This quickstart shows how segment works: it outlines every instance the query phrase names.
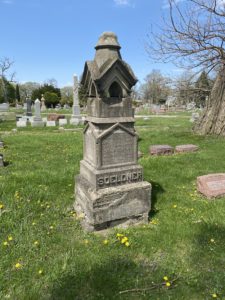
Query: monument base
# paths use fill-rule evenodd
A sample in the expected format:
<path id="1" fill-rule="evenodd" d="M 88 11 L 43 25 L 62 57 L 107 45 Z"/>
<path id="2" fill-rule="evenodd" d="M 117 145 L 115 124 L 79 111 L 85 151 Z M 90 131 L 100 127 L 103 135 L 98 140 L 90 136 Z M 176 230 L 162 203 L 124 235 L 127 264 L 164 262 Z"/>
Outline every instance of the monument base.
<path id="1" fill-rule="evenodd" d="M 105 229 L 116 226 L 122 227 L 126 227 L 131 225 L 147 223 L 148 221 L 148 216 L 151 206 L 151 184 L 147 182 L 136 182 L 114 187 L 107 188 L 96 191 L 90 183 L 82 176 L 78 175 L 76 178 L 76 188 L 75 192 L 76 200 L 74 206 L 77 214 L 81 216 L 81 226 L 87 231 L 96 231 Z"/>
<path id="2" fill-rule="evenodd" d="M 45 123 L 41 120 L 34 120 L 31 122 L 31 126 L 34 127 L 44 127 L 45 125 Z"/>
<path id="3" fill-rule="evenodd" d="M 70 120 L 70 124 L 73 125 L 83 125 L 84 123 L 84 121 L 82 119 L 82 117 L 77 116 L 79 117 L 73 116 L 75 117 L 72 116 Z"/>

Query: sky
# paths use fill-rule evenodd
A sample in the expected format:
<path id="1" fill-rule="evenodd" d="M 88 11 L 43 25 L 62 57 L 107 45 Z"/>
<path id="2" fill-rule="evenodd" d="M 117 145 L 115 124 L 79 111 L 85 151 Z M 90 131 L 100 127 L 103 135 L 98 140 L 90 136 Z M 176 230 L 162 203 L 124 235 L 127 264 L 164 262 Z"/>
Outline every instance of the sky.
<path id="1" fill-rule="evenodd" d="M 31 81 L 42 83 L 49 79 L 56 79 L 59 87 L 71 85 L 73 80 L 73 74 L 82 75 L 84 65 L 86 60 L 93 60 L 95 53 L 95 46 L 100 35 L 106 31 L 112 31 L 116 33 L 120 44 L 122 57 L 132 68 L 140 84 L 153 69 L 160 69 L 163 74 L 172 76 L 181 71 L 171 64 L 158 64 L 150 60 L 145 50 L 145 42 L 152 24 L 160 24 L 162 15 L 166 13 L 167 7 L 164 0 L 49 0 L 0 0 L 0 58 L 8 57 L 15 62 L 11 70 L 16 72 L 16 80 L 21 83 Z"/>

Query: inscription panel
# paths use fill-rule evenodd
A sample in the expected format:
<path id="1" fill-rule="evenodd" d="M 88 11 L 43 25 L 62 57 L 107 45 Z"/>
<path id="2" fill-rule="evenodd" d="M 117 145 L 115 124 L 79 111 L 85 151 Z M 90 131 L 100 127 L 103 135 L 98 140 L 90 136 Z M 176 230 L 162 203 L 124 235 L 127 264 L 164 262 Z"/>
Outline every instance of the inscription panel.
<path id="1" fill-rule="evenodd" d="M 96 178 L 96 184 L 97 188 L 105 188 L 130 183 L 143 181 L 143 171 L 139 169 L 138 170 L 134 170 L 125 172 L 119 172 L 102 175 L 97 175 Z"/>
<path id="2" fill-rule="evenodd" d="M 209 190 L 215 191 L 223 189 L 225 190 L 225 180 L 220 180 L 216 181 L 207 182 L 207 186 L 211 189 Z"/>
<path id="3" fill-rule="evenodd" d="M 135 148 L 136 138 L 127 132 L 123 130 L 119 129 L 116 129 L 113 133 L 103 138 L 102 143 L 102 166 L 108 166 L 116 164 L 125 164 L 130 162 L 134 162 L 135 158 Z"/>

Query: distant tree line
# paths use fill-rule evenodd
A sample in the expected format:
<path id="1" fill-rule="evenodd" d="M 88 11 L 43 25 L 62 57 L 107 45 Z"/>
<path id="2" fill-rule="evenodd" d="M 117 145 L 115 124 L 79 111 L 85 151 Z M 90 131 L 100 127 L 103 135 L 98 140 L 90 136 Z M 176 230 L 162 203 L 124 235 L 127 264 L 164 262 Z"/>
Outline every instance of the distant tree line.
<path id="1" fill-rule="evenodd" d="M 152 70 L 146 77 L 143 84 L 140 85 L 139 89 L 135 91 L 135 95 L 136 99 L 141 99 L 145 103 L 161 105 L 159 104 L 165 104 L 169 96 L 173 96 L 176 100 L 176 104 L 185 105 L 189 103 L 194 102 L 197 107 L 204 107 L 206 103 L 207 98 L 210 93 L 214 81 L 208 77 L 207 73 L 204 71 L 197 77 L 189 72 L 185 72 L 176 78 L 170 78 L 162 74 L 160 70 Z"/>

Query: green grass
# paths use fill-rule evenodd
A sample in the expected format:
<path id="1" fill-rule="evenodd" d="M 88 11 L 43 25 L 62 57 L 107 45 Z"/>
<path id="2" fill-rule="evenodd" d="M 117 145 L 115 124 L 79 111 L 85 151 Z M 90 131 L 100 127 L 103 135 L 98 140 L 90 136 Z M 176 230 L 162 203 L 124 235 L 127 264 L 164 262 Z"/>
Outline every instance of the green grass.
<path id="1" fill-rule="evenodd" d="M 136 128 L 140 138 L 139 147 L 144 155 L 139 162 L 144 168 L 145 180 L 151 182 L 153 187 L 152 200 L 152 207 L 149 224 L 124 230 L 111 229 L 107 237 L 83 232 L 79 223 L 79 217 L 73 214 L 74 190 L 74 176 L 79 173 L 79 162 L 82 158 L 82 130 L 61 132 L 54 129 L 20 128 L 16 134 L 10 131 L 16 124 L 9 122 L 0 123 L 0 139 L 4 140 L 6 146 L 3 152 L 7 167 L 0 169 L 0 203 L 4 205 L 0 215 L 0 299 L 142 299 L 213 299 L 212 294 L 216 293 L 219 299 L 225 299 L 225 245 L 224 241 L 225 231 L 225 198 L 209 202 L 196 192 L 196 177 L 207 173 L 224 172 L 225 168 L 224 151 L 225 139 L 214 137 L 200 137 L 192 134 L 190 121 L 182 116 L 175 118 L 153 118 L 149 120 L 137 120 Z M 150 144 L 168 144 L 173 145 L 192 143 L 200 147 L 200 152 L 161 157 L 152 157 L 148 155 Z M 130 248 L 120 244 L 115 235 L 119 232 L 127 236 L 130 242 Z M 168 276 L 170 281 L 177 279 L 168 289 L 164 285 L 163 276 Z M 142 290 L 120 294 L 119 291 L 150 288 L 146 291 Z M 106 245 L 102 244 L 105 237 L 110 242 Z M 16 263 L 21 263 L 21 268 L 16 269 Z M 12 236 L 13 240 L 8 242 L 8 236 Z M 6 240 L 9 245 L 4 247 Z"/>

